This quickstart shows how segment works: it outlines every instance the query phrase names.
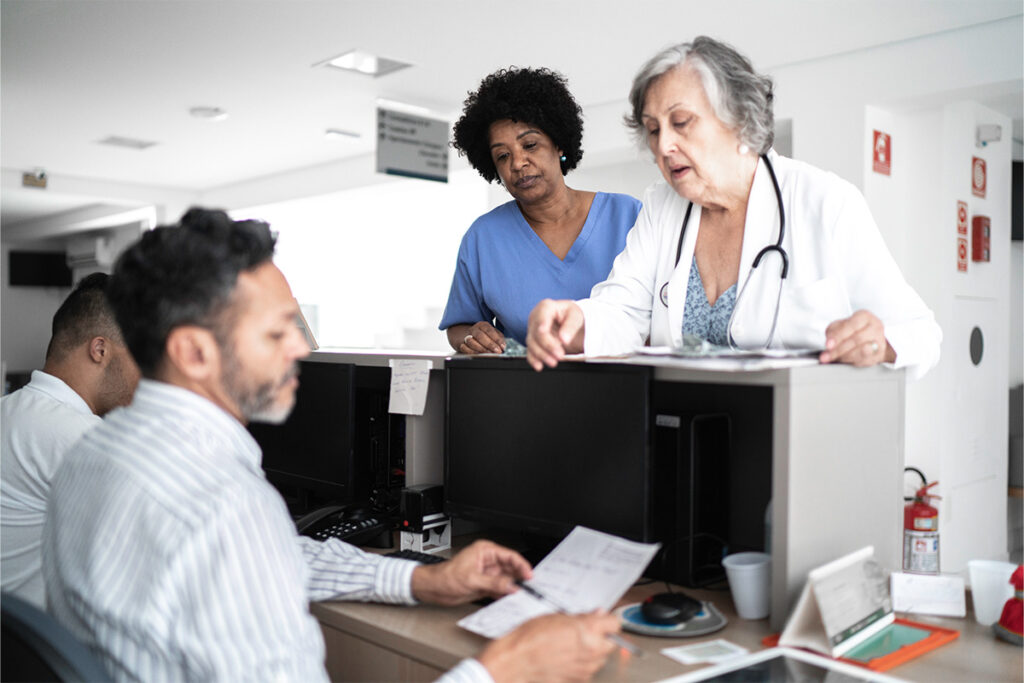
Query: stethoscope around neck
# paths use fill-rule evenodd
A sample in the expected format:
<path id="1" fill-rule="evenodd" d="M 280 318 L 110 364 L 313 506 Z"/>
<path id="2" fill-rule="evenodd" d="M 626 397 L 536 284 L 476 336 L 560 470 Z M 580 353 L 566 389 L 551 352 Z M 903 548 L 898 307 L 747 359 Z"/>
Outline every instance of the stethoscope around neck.
<path id="1" fill-rule="evenodd" d="M 734 348 L 768 348 L 774 336 L 781 297 L 782 284 L 788 274 L 788 255 L 782 245 L 785 232 L 785 214 L 780 187 L 772 164 L 766 154 L 762 154 L 761 158 L 764 162 L 771 178 L 775 193 L 779 212 L 779 229 L 777 241 L 762 248 L 755 257 L 742 289 L 737 294 L 728 327 L 729 345 Z M 740 345 L 734 340 L 733 329 L 737 311 L 741 309 L 741 301 L 755 272 L 765 257 L 773 252 L 778 254 L 781 260 L 781 269 L 779 281 L 778 293 L 775 298 L 775 309 L 767 339 L 763 345 Z M 673 272 L 678 268 L 687 227 L 692 212 L 693 202 L 689 202 L 678 239 Z M 662 304 L 668 307 L 668 280 L 660 288 L 659 297 Z"/>

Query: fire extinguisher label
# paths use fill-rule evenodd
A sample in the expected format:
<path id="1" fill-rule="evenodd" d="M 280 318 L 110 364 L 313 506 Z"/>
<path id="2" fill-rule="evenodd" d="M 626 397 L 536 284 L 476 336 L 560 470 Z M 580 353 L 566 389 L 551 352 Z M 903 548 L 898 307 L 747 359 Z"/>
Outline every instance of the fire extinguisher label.
<path id="1" fill-rule="evenodd" d="M 903 570 L 909 572 L 935 574 L 939 573 L 939 534 L 935 532 L 924 532 L 904 530 Z"/>
<path id="2" fill-rule="evenodd" d="M 936 530 L 937 517 L 915 517 L 913 521 L 914 528 L 915 530 L 930 531 Z"/>

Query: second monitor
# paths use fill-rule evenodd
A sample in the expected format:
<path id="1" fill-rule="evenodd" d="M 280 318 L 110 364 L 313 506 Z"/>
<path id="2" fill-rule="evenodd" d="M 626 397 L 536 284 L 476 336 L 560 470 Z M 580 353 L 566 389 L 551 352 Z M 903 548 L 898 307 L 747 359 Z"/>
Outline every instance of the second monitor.
<path id="1" fill-rule="evenodd" d="M 446 508 L 450 515 L 559 539 L 579 524 L 635 540 L 653 540 L 653 531 L 647 511 L 650 505 L 648 415 L 650 369 L 641 367 L 601 366 L 567 363 L 552 371 L 534 373 L 522 359 L 454 359 L 447 364 L 447 415 L 445 477 Z"/>

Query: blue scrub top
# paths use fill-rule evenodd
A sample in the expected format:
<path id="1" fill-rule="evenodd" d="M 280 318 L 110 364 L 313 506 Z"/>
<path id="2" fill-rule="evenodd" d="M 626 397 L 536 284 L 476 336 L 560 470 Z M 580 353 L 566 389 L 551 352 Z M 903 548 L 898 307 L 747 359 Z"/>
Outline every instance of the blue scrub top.
<path id="1" fill-rule="evenodd" d="M 438 329 L 444 330 L 459 323 L 473 324 L 482 320 L 491 322 L 506 336 L 525 343 L 529 313 L 540 300 L 546 298 L 575 300 L 588 297 L 593 286 L 607 278 L 614 259 L 624 248 L 627 234 L 634 224 L 641 206 L 639 200 L 627 195 L 598 192 L 595 196 L 583 228 L 564 259 L 560 260 L 537 235 L 524 218 L 515 200 L 505 203 L 477 219 L 463 237 L 448 301 Z"/>

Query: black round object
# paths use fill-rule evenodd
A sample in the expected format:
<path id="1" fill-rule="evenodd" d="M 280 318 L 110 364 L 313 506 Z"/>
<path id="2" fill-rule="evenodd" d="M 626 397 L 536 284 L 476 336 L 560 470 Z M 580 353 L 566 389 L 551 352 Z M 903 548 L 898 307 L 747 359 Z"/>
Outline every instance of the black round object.
<path id="1" fill-rule="evenodd" d="M 982 359 L 984 347 L 983 335 L 979 327 L 974 327 L 971 333 L 969 347 L 971 360 L 974 365 L 979 365 Z"/>
<path id="2" fill-rule="evenodd" d="M 649 596 L 641 605 L 641 613 L 644 619 L 650 623 L 662 625 L 674 625 L 682 623 L 692 618 L 701 611 L 702 606 L 699 601 L 682 593 L 673 593 L 665 592 Z"/>

